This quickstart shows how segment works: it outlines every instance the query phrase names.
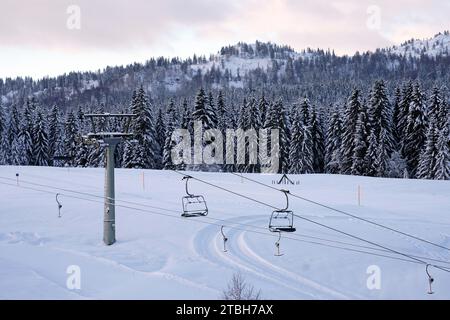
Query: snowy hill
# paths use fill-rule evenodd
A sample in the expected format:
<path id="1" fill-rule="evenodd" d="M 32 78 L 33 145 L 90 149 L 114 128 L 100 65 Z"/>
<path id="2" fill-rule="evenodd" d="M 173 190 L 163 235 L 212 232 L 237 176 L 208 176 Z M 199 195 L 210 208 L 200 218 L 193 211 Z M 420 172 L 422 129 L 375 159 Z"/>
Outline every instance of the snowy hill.
<path id="1" fill-rule="evenodd" d="M 241 43 L 224 47 L 208 57 L 195 55 L 186 59 L 162 57 L 153 57 L 143 63 L 131 63 L 125 66 L 109 66 L 102 70 L 87 72 L 71 72 L 59 76 L 36 80 L 28 77 L 0 79 L 0 102 L 7 107 L 13 104 L 22 105 L 26 99 L 33 96 L 38 99 L 40 104 L 46 106 L 58 105 L 63 109 L 72 109 L 82 105 L 98 106 L 102 104 L 111 109 L 119 109 L 128 104 L 133 90 L 142 85 L 149 92 L 156 103 L 166 105 L 168 96 L 181 100 L 185 98 L 190 99 L 200 87 L 211 89 L 220 89 L 231 96 L 236 97 L 236 88 L 246 90 L 256 90 L 270 87 L 273 91 L 281 85 L 293 91 L 284 97 L 287 102 L 293 102 L 302 97 L 305 91 L 312 94 L 319 91 L 318 101 L 324 105 L 334 104 L 343 97 L 346 87 L 362 86 L 367 88 L 374 80 L 382 78 L 388 81 L 400 82 L 410 78 L 416 78 L 428 87 L 438 83 L 448 83 L 448 74 L 441 71 L 448 67 L 449 32 L 443 32 L 428 40 L 410 40 L 399 46 L 378 49 L 374 52 L 356 53 L 350 56 L 337 56 L 332 50 L 314 49 L 307 48 L 298 52 L 290 47 L 274 44 L 269 42 Z M 410 59 L 399 59 L 398 55 L 408 56 Z M 430 56 L 438 58 L 434 61 L 429 61 Z M 428 59 L 422 63 L 422 56 Z"/>
<path id="2" fill-rule="evenodd" d="M 433 38 L 423 39 L 422 40 L 416 39 L 412 39 L 403 43 L 399 46 L 394 46 L 385 50 L 390 53 L 408 57 L 419 57 L 423 55 L 431 57 L 444 56 L 449 56 L 450 48 L 450 34 L 448 30 L 443 33 L 436 34 Z"/>
<path id="3" fill-rule="evenodd" d="M 265 299 L 450 299 L 450 274 L 431 267 L 430 271 L 434 278 L 434 295 L 427 295 L 428 281 L 424 265 L 403 261 L 407 258 L 379 250 L 367 244 L 299 219 L 295 220 L 297 233 L 281 238 L 282 257 L 274 257 L 276 237 L 265 229 L 272 210 L 193 180 L 191 190 L 206 197 L 210 211 L 208 218 L 187 219 L 179 217 L 184 185 L 179 175 L 169 171 L 116 170 L 116 193 L 117 203 L 116 214 L 117 244 L 107 247 L 102 244 L 103 205 L 100 198 L 53 189 L 60 188 L 102 196 L 104 176 L 103 169 L 90 169 L 26 167 L 0 167 L 0 177 L 15 179 L 15 174 L 20 173 L 18 188 L 15 181 L 0 179 L 1 204 L 0 211 L 0 299 L 32 298 L 87 299 L 93 298 L 217 299 L 234 272 L 240 270 L 251 284 L 261 291 Z M 301 184 L 290 187 L 291 192 L 416 235 L 449 248 L 450 202 L 450 184 L 446 181 L 429 181 L 398 179 L 388 179 L 317 174 L 290 177 Z M 450 255 L 448 251 L 387 231 L 303 201 L 291 199 L 291 209 L 302 216 L 440 265 L 450 266 Z M 192 172 L 193 176 L 274 205 L 283 206 L 283 194 L 229 174 Z M 73 264 L 81 269 L 81 289 L 70 290 L 66 288 L 67 268 Z M 380 289 L 368 290 L 368 267 L 376 265 L 381 272 Z M 228 238 L 228 252 L 223 252 L 219 225 L 225 225 L 224 230 Z M 270 186 L 275 177 L 270 175 L 248 175 Z M 61 191 L 62 217 L 58 218 L 55 193 Z M 362 204 L 358 207 L 356 192 L 359 184 L 362 190 Z"/>

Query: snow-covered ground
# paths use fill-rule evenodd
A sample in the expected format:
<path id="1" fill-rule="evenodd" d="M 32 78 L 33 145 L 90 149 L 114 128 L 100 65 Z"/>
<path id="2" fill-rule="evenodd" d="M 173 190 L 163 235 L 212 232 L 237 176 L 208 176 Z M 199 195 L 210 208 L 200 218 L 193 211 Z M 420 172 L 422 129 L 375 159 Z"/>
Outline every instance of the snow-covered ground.
<path id="1" fill-rule="evenodd" d="M 241 230 L 225 227 L 228 243 L 228 252 L 223 252 L 219 226 L 202 222 L 230 225 L 240 223 L 265 228 L 272 210 L 266 207 L 195 181 L 191 183 L 191 191 L 205 195 L 210 211 L 209 217 L 221 221 L 199 218 L 178 218 L 185 187 L 180 175 L 169 171 L 133 170 L 116 169 L 116 196 L 119 204 L 144 210 L 138 211 L 123 207 L 116 207 L 117 244 L 105 246 L 102 242 L 103 206 L 99 198 L 90 198 L 93 202 L 61 196 L 62 218 L 57 217 L 56 191 L 52 194 L 0 184 L 0 298 L 115 299 L 218 299 L 234 272 L 240 271 L 255 288 L 260 289 L 265 299 L 450 299 L 450 274 L 432 267 L 430 271 L 435 278 L 433 295 L 427 295 L 428 279 L 423 265 L 341 249 L 346 248 L 393 256 L 395 254 L 359 247 L 370 245 L 296 218 L 297 232 L 281 240 L 282 257 L 274 256 L 276 237 L 268 231 L 246 227 Z M 289 188 L 292 192 L 427 239 L 450 248 L 450 183 L 446 181 L 401 180 L 331 175 L 302 175 L 290 177 L 301 182 Z M 429 259 L 450 261 L 450 251 L 432 246 L 296 199 L 291 199 L 291 208 L 297 213 L 314 220 L 406 253 Z M 51 190 L 47 188 L 27 185 L 24 181 L 95 194 L 103 196 L 104 170 L 30 167 L 0 167 L 0 176 L 15 179 L 15 174 L 20 173 L 20 186 Z M 229 174 L 209 173 L 191 173 L 197 177 L 280 207 L 284 205 L 283 194 Z M 66 287 L 67 267 L 78 265 L 81 271 L 81 289 L 70 290 Z M 381 289 L 369 290 L 366 283 L 370 276 L 367 272 L 368 266 L 379 266 Z M 269 185 L 276 177 L 268 175 L 248 175 Z M 143 207 L 118 201 L 123 200 L 166 209 Z M 357 185 L 362 189 L 361 207 L 357 203 Z M 433 261 L 437 264 L 450 267 L 450 263 Z M 16 183 L 0 179 L 1 183 Z M 318 243 L 340 247 L 323 246 Z"/>

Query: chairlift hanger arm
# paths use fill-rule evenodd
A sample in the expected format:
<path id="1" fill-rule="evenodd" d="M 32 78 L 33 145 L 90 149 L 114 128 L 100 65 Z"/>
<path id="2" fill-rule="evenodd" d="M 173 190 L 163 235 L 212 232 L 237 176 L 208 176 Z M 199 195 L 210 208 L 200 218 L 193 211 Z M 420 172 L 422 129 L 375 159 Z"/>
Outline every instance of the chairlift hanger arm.
<path id="1" fill-rule="evenodd" d="M 282 189 L 279 191 L 283 192 L 286 198 L 286 207 L 280 211 L 287 211 L 289 207 L 289 199 L 288 194 L 290 193 L 289 190 L 286 190 Z"/>
<path id="2" fill-rule="evenodd" d="M 188 183 L 190 178 L 192 178 L 191 176 L 187 175 L 185 175 L 182 179 L 182 180 L 186 180 L 185 187 L 186 194 L 189 196 L 193 196 L 194 195 L 190 193 L 188 187 Z"/>

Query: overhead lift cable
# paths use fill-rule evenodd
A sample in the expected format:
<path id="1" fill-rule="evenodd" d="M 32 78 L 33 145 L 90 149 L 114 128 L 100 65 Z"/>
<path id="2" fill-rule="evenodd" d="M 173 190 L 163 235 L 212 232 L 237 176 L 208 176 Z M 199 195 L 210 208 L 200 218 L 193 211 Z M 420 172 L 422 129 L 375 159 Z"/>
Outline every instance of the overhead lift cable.
<path id="1" fill-rule="evenodd" d="M 416 261 L 419 263 L 426 265 L 429 263 L 421 259 L 414 257 L 411 255 L 407 254 L 377 243 L 351 234 L 329 226 L 315 221 L 296 214 L 295 216 L 302 219 L 323 227 L 345 235 L 361 241 L 378 247 L 386 250 L 392 253 L 403 256 Z M 192 176 L 190 176 L 194 179 L 198 181 L 222 190 L 236 195 L 272 208 L 274 208 L 277 210 L 281 210 L 269 204 L 228 189 Z M 435 267 L 449 273 L 450 271 L 444 268 L 440 267 Z M 181 175 L 185 175 L 184 174 L 175 170 L 171 170 Z"/>
<path id="2" fill-rule="evenodd" d="M 297 195 L 293 193 L 290 193 L 291 196 L 305 201 L 325 208 L 334 211 L 351 217 L 365 222 L 388 230 L 417 240 L 446 250 L 450 251 L 450 248 L 441 245 L 433 242 L 414 235 L 391 227 L 384 225 L 362 217 L 356 215 L 330 206 L 307 198 Z M 251 178 L 231 172 L 231 174 L 238 176 L 247 180 L 266 187 L 274 190 L 281 191 L 283 190 L 266 184 Z"/>
<path id="3" fill-rule="evenodd" d="M 231 229 L 273 237 L 279 237 L 274 234 L 241 228 L 233 225 L 229 225 L 209 222 L 199 219 L 191 220 L 187 220 L 178 215 L 171 215 L 163 213 L 122 205 L 116 203 L 116 206 L 131 210 L 174 218 L 185 221 L 191 221 L 203 224 L 212 225 L 220 227 L 225 226 Z M 294 241 L 338 249 L 346 251 L 365 254 L 380 257 L 391 259 L 399 261 L 417 264 L 422 264 L 419 262 L 414 260 L 402 258 L 394 256 L 382 254 L 356 249 L 327 244 L 319 242 L 299 239 L 287 236 L 283 239 L 288 239 Z M 2 182 L 0 184 L 23 189 L 50 194 L 55 194 L 52 191 L 30 187 Z M 60 196 L 102 204 L 105 202 L 101 201 L 63 193 L 59 193 Z M 442 268 L 441 270 L 450 272 L 450 267 L 446 267 L 433 264 L 427 264 L 437 268 Z"/>
<path id="4" fill-rule="evenodd" d="M 392 252 L 388 250 L 382 248 L 360 245 L 343 241 L 327 239 L 325 238 L 303 235 L 291 234 L 295 237 L 284 237 L 284 238 L 306 242 L 320 244 L 320 242 L 308 241 L 295 238 L 299 237 L 306 238 L 334 243 L 361 248 L 364 249 L 375 250 L 383 252 Z M 72 193 L 97 198 L 104 200 L 104 196 L 94 194 L 75 190 L 68 189 L 22 180 L 21 183 Z M 120 202 L 153 209 L 169 212 L 178 213 L 178 211 L 169 209 L 125 200 L 111 199 L 115 201 L 117 206 L 130 209 L 131 207 L 117 204 L 117 202 Z M 220 189 L 240 196 L 252 201 L 269 206 L 274 209 L 279 209 L 276 207 L 271 205 L 235 192 L 196 178 L 192 178 Z M 232 225 L 239 225 L 243 227 L 248 227 L 263 230 L 267 230 L 267 228 L 238 222 L 231 222 Z M 450 264 L 450 262 L 448 261 L 419 256 L 410 254 L 409 256 L 416 258 L 425 259 L 446 264 Z M 64 196 L 82 200 L 100 203 L 104 203 L 102 202 L 60 193 L 57 194 L 60 196 Z M 213 221 L 217 221 L 218 223 L 213 225 L 218 225 L 222 226 L 225 220 L 206 216 L 202 219 L 207 219 Z M 54 194 L 54 192 L 27 187 L 23 187 L 25 188 L 37 191 L 45 192 Z M 15 181 L 15 179 L 0 176 L 0 179 Z M 262 232 L 257 232 L 261 234 L 267 234 Z M 18 186 L 12 183 L 11 186 Z M 166 216 L 174 217 L 171 214 Z M 339 246 L 329 246 L 340 248 Z M 183 174 L 176 171 L 174 172 L 181 174 Z M 11 184 L 1 183 L 7 185 Z M 227 225 L 231 228 L 235 228 L 233 227 Z M 153 211 L 147 211 L 151 213 Z M 245 229 L 247 231 L 253 231 Z"/>

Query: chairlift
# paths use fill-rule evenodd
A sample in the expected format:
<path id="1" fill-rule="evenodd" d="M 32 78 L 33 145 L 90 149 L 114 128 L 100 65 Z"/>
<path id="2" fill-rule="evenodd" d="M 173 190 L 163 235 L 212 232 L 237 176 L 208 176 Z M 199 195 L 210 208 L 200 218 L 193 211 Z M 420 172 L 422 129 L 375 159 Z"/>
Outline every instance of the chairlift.
<path id="1" fill-rule="evenodd" d="M 432 289 L 432 284 L 434 281 L 434 279 L 429 272 L 428 269 L 428 268 L 432 265 L 428 264 L 426 266 L 426 271 L 428 278 L 429 285 L 429 289 L 428 294 L 434 294 L 434 293 Z"/>
<path id="2" fill-rule="evenodd" d="M 186 181 L 185 187 L 187 195 L 182 198 L 182 202 L 183 212 L 181 216 L 186 217 L 195 217 L 206 216 L 208 213 L 208 209 L 206 201 L 202 195 L 195 195 L 190 193 L 188 187 L 188 182 L 191 176 L 185 176 L 181 179 Z"/>
<path id="3" fill-rule="evenodd" d="M 226 245 L 226 241 L 227 243 L 228 239 L 223 231 L 224 227 L 225 226 L 221 226 L 221 232 L 223 239 L 223 252 L 227 252 Z"/>
<path id="4" fill-rule="evenodd" d="M 295 232 L 296 230 L 293 224 L 293 211 L 288 209 L 289 205 L 289 200 L 288 196 L 289 192 L 288 190 L 279 190 L 283 192 L 286 198 L 286 208 L 280 209 L 273 211 L 269 223 L 269 230 L 272 232 Z"/>
<path id="5" fill-rule="evenodd" d="M 281 256 L 284 254 L 280 253 L 280 247 L 281 235 L 281 231 L 278 231 L 279 237 L 278 235 L 278 239 L 275 243 L 276 249 L 277 247 L 277 253 L 276 251 L 275 256 Z"/>
<path id="6" fill-rule="evenodd" d="M 62 205 L 59 200 L 59 198 L 60 194 L 58 193 L 57 193 L 55 198 L 56 198 L 57 205 L 58 209 L 58 218 L 61 218 L 61 211 Z"/>

